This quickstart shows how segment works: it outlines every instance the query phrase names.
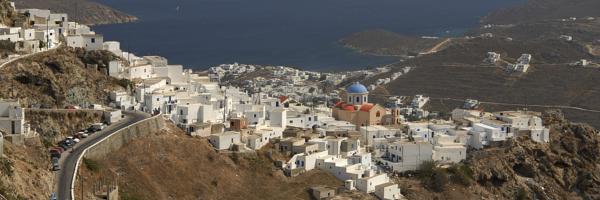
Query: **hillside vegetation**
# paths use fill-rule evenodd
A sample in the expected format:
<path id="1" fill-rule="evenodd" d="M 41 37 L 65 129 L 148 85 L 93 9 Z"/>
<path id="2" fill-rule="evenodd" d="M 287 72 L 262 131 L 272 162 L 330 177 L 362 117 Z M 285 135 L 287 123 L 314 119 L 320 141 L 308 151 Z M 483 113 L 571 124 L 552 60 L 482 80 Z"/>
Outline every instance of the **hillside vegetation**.
<path id="1" fill-rule="evenodd" d="M 50 158 L 44 145 L 39 140 L 33 139 L 27 141 L 25 146 L 16 146 L 5 141 L 4 146 L 4 157 L 0 157 L 0 194 L 9 200 L 36 199 L 48 199 L 54 185 L 54 176 L 50 168 Z"/>
<path id="2" fill-rule="evenodd" d="M 483 19 L 482 22 L 486 24 L 511 24 L 515 23 L 537 21 L 542 20 L 575 17 L 595 17 L 599 16 L 600 1 L 596 0 L 527 0 L 526 4 L 500 10 L 493 12 Z"/>
<path id="3" fill-rule="evenodd" d="M 106 75 L 106 70 L 109 60 L 117 59 L 115 55 L 106 51 L 95 51 L 87 52 L 82 49 L 76 49 L 64 47 L 60 47 L 59 49 L 53 50 L 30 57 L 16 61 L 0 69 L 0 79 L 3 83 L 0 87 L 0 97 L 5 98 L 18 98 L 25 107 L 34 106 L 38 106 L 44 108 L 62 108 L 67 105 L 78 105 L 86 103 L 90 104 L 94 103 L 103 104 L 108 104 L 109 92 L 126 86 L 127 84 Z"/>
<path id="4" fill-rule="evenodd" d="M 600 33 L 600 20 L 579 19 L 581 20 L 563 22 L 555 20 L 550 20 L 522 23 L 510 26 L 497 26 L 490 28 L 475 29 L 471 34 L 492 33 L 492 38 L 455 39 L 445 48 L 433 54 L 425 55 L 396 64 L 398 68 L 406 66 L 417 66 L 414 70 L 384 86 L 391 95 L 407 95 L 424 94 L 435 98 L 474 99 L 491 102 L 537 105 L 555 105 L 581 107 L 589 109 L 600 110 L 600 87 L 600 71 L 598 67 L 578 67 L 570 65 L 581 59 L 585 59 L 598 63 L 600 58 L 593 49 L 598 49 L 597 37 Z M 522 53 L 532 54 L 533 58 L 531 67 L 527 73 L 513 73 L 506 71 L 504 67 L 509 63 L 514 63 Z M 571 120 L 588 123 L 600 128 L 600 114 L 573 110 L 564 110 Z M 482 63 L 490 50 L 501 54 L 502 61 L 493 65 Z M 456 107 L 449 106 L 436 102 L 431 109 L 447 112 Z M 491 111 L 498 109 L 511 109 L 524 108 L 525 106 L 500 107 L 486 106 Z M 383 74 L 363 82 L 370 83 L 380 78 L 389 77 L 389 74 Z M 573 42 L 558 38 L 563 34 L 573 36 Z"/>

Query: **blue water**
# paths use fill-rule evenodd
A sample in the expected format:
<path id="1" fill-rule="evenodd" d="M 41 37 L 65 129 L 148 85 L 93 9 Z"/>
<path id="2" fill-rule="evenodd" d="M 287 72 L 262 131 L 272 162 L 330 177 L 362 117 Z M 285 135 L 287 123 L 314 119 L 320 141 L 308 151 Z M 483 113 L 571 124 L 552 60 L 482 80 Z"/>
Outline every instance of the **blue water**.
<path id="1" fill-rule="evenodd" d="M 116 40 L 122 43 L 122 48 L 140 55 L 160 55 L 168 58 L 170 63 L 183 64 L 186 68 L 203 69 L 219 64 L 235 62 L 253 64 L 264 64 L 294 66 L 312 70 L 346 70 L 377 66 L 393 62 L 398 58 L 370 56 L 357 53 L 338 44 L 338 40 L 353 33 L 371 29 L 384 29 L 410 35 L 452 35 L 478 25 L 479 19 L 494 9 L 522 3 L 524 0 L 97 0 L 138 17 L 140 21 L 134 23 L 96 26 L 95 30 L 104 35 L 105 40 Z"/>

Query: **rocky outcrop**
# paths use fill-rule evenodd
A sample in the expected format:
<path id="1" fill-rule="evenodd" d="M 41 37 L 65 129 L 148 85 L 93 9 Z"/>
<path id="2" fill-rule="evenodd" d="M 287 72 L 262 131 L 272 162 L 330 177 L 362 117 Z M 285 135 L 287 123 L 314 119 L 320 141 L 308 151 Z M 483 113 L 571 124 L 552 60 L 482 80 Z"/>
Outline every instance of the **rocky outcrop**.
<path id="1" fill-rule="evenodd" d="M 494 148 L 472 152 L 468 162 L 474 173 L 474 177 L 480 186 L 491 193 L 506 199 L 511 199 L 516 196 L 520 198 L 555 199 L 564 199 L 574 197 L 585 199 L 600 199 L 600 141 L 599 132 L 588 125 L 571 123 L 565 120 L 563 114 L 558 111 L 551 111 L 544 114 L 544 119 L 547 124 L 551 124 L 551 142 L 547 144 L 535 143 L 525 136 L 517 138 L 516 140 L 507 142 L 502 148 Z"/>
<path id="2" fill-rule="evenodd" d="M 87 52 L 82 49 L 77 49 L 63 47 L 43 53 L 11 63 L 0 70 L 0 79 L 3 83 L 0 87 L 0 97 L 5 98 L 18 98 L 25 107 L 34 106 L 39 106 L 43 108 L 62 108 L 67 105 L 96 104 L 107 104 L 109 100 L 109 92 L 115 90 L 122 88 L 120 80 L 107 76 L 106 70 L 109 60 L 117 59 L 115 55 L 109 52 L 103 51 L 95 51 Z"/>

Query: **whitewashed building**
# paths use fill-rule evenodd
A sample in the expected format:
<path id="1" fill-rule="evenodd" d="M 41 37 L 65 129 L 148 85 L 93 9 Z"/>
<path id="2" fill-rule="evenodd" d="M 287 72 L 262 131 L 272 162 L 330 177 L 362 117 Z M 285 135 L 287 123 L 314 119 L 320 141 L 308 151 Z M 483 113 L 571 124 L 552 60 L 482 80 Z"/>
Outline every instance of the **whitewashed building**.
<path id="1" fill-rule="evenodd" d="M 213 134 L 208 137 L 209 141 L 213 146 L 215 149 L 220 150 L 225 150 L 229 149 L 235 144 L 241 144 L 241 137 L 239 132 L 228 131 L 220 134 Z"/>

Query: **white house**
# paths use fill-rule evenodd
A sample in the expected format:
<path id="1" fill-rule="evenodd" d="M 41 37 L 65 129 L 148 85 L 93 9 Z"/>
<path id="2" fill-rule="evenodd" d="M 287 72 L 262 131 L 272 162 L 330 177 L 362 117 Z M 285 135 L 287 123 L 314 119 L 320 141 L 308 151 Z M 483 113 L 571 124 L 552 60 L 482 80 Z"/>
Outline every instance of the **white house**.
<path id="1" fill-rule="evenodd" d="M 123 53 L 120 47 L 120 42 L 114 41 L 105 41 L 103 44 L 103 50 L 106 50 L 111 52 L 118 56 L 123 56 Z"/>
<path id="2" fill-rule="evenodd" d="M 359 128 L 359 131 L 361 135 L 360 139 L 362 143 L 368 146 L 372 146 L 373 142 L 374 139 L 381 138 L 391 138 L 396 137 L 397 134 L 400 134 L 400 130 L 396 129 L 390 129 L 380 125 L 375 125 L 371 126 L 363 126 Z"/>
<path id="3" fill-rule="evenodd" d="M 391 182 L 390 181 L 389 177 L 384 173 L 370 177 L 360 178 L 356 181 L 356 188 L 361 191 L 368 193 L 372 193 L 376 191 L 376 186 L 381 185 L 387 183 Z"/>
<path id="4" fill-rule="evenodd" d="M 415 95 L 411 103 L 411 106 L 414 108 L 421 108 L 426 104 L 429 102 L 430 98 L 422 95 Z"/>
<path id="5" fill-rule="evenodd" d="M 67 46 L 77 48 L 84 48 L 89 51 L 94 50 L 102 50 L 103 48 L 103 36 L 98 34 L 82 34 L 80 35 L 70 35 L 65 38 L 66 40 Z"/>
<path id="6" fill-rule="evenodd" d="M 501 128 L 496 128 L 491 126 L 480 123 L 475 123 L 470 131 L 471 135 L 469 145 L 474 148 L 476 149 L 480 149 L 488 145 L 492 142 L 503 141 L 507 139 L 507 135 L 506 132 L 502 132 Z"/>
<path id="7" fill-rule="evenodd" d="M 177 113 L 174 113 L 175 117 L 174 118 L 177 123 L 181 125 L 185 126 L 197 123 L 203 123 L 216 122 L 216 117 L 214 112 L 212 106 L 199 103 L 193 103 L 189 104 L 177 105 Z"/>
<path id="8" fill-rule="evenodd" d="M 125 78 L 130 79 L 145 79 L 153 77 L 152 65 L 147 64 L 145 65 L 130 66 L 125 68 Z"/>
<path id="9" fill-rule="evenodd" d="M 122 118 L 122 114 L 121 110 L 105 110 L 103 114 L 104 120 L 104 121 L 109 124 L 115 123 L 121 120 Z"/>
<path id="10" fill-rule="evenodd" d="M 240 134 L 239 132 L 235 132 L 229 131 L 219 134 L 213 134 L 209 136 L 209 142 L 213 145 L 215 149 L 220 150 L 226 150 L 232 147 L 232 145 L 241 143 L 241 139 Z"/>
<path id="11" fill-rule="evenodd" d="M 113 61 L 111 61 L 109 62 L 108 71 L 109 76 L 115 77 L 116 78 L 120 78 L 123 71 L 123 67 L 121 62 L 117 60 Z"/>
<path id="12" fill-rule="evenodd" d="M 390 182 L 382 184 L 376 186 L 375 189 L 375 194 L 379 199 L 384 200 L 395 200 L 403 198 L 402 194 L 401 196 L 401 191 L 398 185 L 399 184 L 391 183 L 393 182 Z"/>
<path id="13" fill-rule="evenodd" d="M 286 110 L 281 108 L 279 108 L 271 110 L 270 115 L 270 126 L 273 127 L 280 127 L 285 128 L 287 125 L 287 112 Z"/>
<path id="14" fill-rule="evenodd" d="M 385 160 L 383 160 L 383 165 L 390 167 L 395 171 L 402 172 L 412 170 L 418 170 L 421 164 L 426 161 L 432 161 L 433 151 L 433 145 L 428 142 L 417 142 L 400 141 L 390 144 L 387 149 Z"/>
<path id="15" fill-rule="evenodd" d="M 20 104 L 18 100 L 17 101 L 9 100 L 0 101 L 0 132 L 7 134 L 23 134 L 27 132 L 25 125 L 25 116 L 24 111 Z"/>

